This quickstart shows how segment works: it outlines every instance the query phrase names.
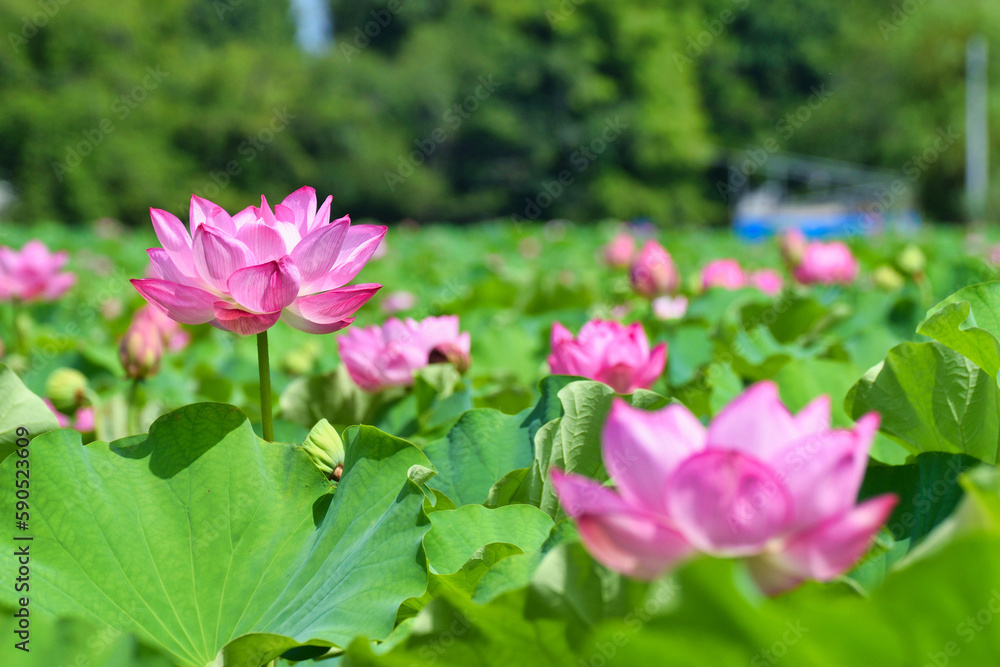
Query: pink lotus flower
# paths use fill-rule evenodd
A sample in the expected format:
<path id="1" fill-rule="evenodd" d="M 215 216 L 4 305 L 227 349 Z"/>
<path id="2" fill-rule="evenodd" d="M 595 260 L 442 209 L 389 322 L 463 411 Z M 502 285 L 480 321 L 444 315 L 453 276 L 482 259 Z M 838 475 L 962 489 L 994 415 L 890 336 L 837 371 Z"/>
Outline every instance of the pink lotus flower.
<path id="1" fill-rule="evenodd" d="M 664 321 L 680 319 L 684 317 L 688 307 L 688 299 L 683 296 L 672 297 L 666 296 L 662 296 L 653 300 L 651 304 L 654 315 L 659 319 Z"/>
<path id="2" fill-rule="evenodd" d="M 77 278 L 73 273 L 60 271 L 69 258 L 65 251 L 51 253 L 43 242 L 35 239 L 26 243 L 19 252 L 5 246 L 0 246 L 0 299 L 7 300 L 15 299 L 24 302 L 47 301 L 56 300 L 75 284 Z"/>
<path id="3" fill-rule="evenodd" d="M 650 299 L 660 295 L 673 293 L 677 290 L 680 279 L 675 265 L 669 253 L 656 241 L 651 239 L 646 242 L 636 258 L 634 259 L 630 268 L 630 281 L 634 290 L 639 294 Z"/>
<path id="4" fill-rule="evenodd" d="M 95 427 L 95 416 L 94 409 L 88 406 L 78 409 L 72 422 L 69 417 L 57 410 L 51 402 L 47 399 L 42 400 L 56 418 L 59 428 L 72 428 L 82 433 L 89 433 L 94 431 Z"/>
<path id="5" fill-rule="evenodd" d="M 764 592 L 772 595 L 791 589 L 807 579 L 829 581 L 847 570 L 862 556 L 896 504 L 896 495 L 886 494 L 855 504 L 879 418 L 874 412 L 861 418 L 852 430 L 830 430 L 830 397 L 819 397 L 793 417 L 783 405 L 773 382 L 761 382 L 751 387 L 716 416 L 707 429 L 684 407 L 676 404 L 650 413 L 616 400 L 603 429 L 603 460 L 616 489 L 609 489 L 593 479 L 553 470 L 552 478 L 562 506 L 576 522 L 583 542 L 596 559 L 613 570 L 638 578 L 651 579 L 698 553 L 721 557 L 747 557 L 750 573 Z"/>
<path id="6" fill-rule="evenodd" d="M 636 240 L 634 236 L 626 230 L 623 230 L 618 232 L 604 248 L 604 260 L 607 265 L 616 268 L 624 268 L 630 266 L 636 251 Z"/>
<path id="7" fill-rule="evenodd" d="M 287 196 L 273 211 L 263 196 L 260 207 L 251 206 L 232 216 L 214 203 L 193 195 L 190 208 L 190 235 L 177 217 L 163 210 L 150 209 L 154 228 L 163 247 L 147 250 L 157 278 L 131 281 L 145 299 L 163 309 L 173 320 L 186 324 L 210 324 L 243 335 L 261 334 L 282 318 L 292 327 L 310 333 L 328 333 L 342 329 L 354 321 L 352 316 L 382 285 L 374 284 L 345 286 L 364 267 L 386 232 L 385 226 L 351 225 L 348 215 L 330 222 L 331 196 L 318 208 L 314 188 L 304 187 Z"/>
<path id="8" fill-rule="evenodd" d="M 756 288 L 762 292 L 770 296 L 776 296 L 781 293 L 784 285 L 784 281 L 781 275 L 772 269 L 762 269 L 751 272 L 748 276 L 748 284 Z"/>
<path id="9" fill-rule="evenodd" d="M 665 343 L 660 344 L 650 351 L 648 340 L 642 325 L 637 322 L 627 326 L 615 321 L 593 320 L 584 324 L 577 338 L 558 321 L 553 324 L 551 336 L 551 352 L 548 361 L 552 374 L 580 376 L 605 383 L 620 394 L 632 394 L 637 388 L 649 389 L 662 373 L 666 363 L 667 347 Z"/>
<path id="10" fill-rule="evenodd" d="M 388 314 L 394 314 L 401 311 L 412 309 L 417 304 L 417 298 L 413 293 L 406 291 L 398 291 L 386 295 L 381 304 L 382 311 Z"/>
<path id="11" fill-rule="evenodd" d="M 734 259 L 720 259 L 709 262 L 702 271 L 702 288 L 707 290 L 716 287 L 728 290 L 736 290 L 746 286 L 747 278 L 738 261 Z"/>
<path id="12" fill-rule="evenodd" d="M 827 243 L 813 242 L 806 246 L 801 263 L 795 268 L 794 276 L 797 281 L 804 284 L 847 284 L 852 282 L 856 279 L 859 269 L 858 263 L 847 245 L 841 242 L 833 242 Z"/>
<path id="13" fill-rule="evenodd" d="M 354 382 L 365 391 L 373 392 L 392 386 L 407 386 L 413 383 L 413 372 L 432 363 L 451 362 L 461 373 L 468 369 L 470 362 L 470 338 L 468 332 L 460 333 L 458 316 L 427 317 L 419 322 L 409 318 L 403 321 L 391 317 L 381 326 L 376 325 L 353 329 L 338 338 L 338 347 L 341 358 Z"/>
<path id="14" fill-rule="evenodd" d="M 153 305 L 148 305 L 137 310 L 133 317 L 133 325 L 138 324 L 151 327 L 159 336 L 165 349 L 171 352 L 176 352 L 186 347 L 190 341 L 190 335 L 175 321 L 159 308 Z"/>

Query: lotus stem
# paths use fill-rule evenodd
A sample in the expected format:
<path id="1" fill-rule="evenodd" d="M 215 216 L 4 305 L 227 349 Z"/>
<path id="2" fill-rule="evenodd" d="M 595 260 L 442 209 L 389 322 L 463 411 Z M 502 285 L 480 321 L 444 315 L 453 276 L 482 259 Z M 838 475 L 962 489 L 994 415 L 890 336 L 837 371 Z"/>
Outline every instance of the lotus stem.
<path id="1" fill-rule="evenodd" d="M 269 357 L 267 331 L 257 334 L 258 363 L 259 367 L 263 439 L 269 442 L 274 442 L 273 427 L 272 404 L 269 364 Z"/>

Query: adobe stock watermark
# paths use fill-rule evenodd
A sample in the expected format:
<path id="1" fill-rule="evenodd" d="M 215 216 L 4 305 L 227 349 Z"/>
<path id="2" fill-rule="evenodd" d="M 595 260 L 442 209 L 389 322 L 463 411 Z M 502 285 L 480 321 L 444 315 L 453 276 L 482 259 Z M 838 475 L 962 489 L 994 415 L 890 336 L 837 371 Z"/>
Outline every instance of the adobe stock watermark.
<path id="1" fill-rule="evenodd" d="M 63 162 L 54 161 L 51 165 L 58 181 L 62 182 L 65 175 L 80 165 L 85 157 L 91 154 L 110 135 L 115 132 L 118 127 L 111 116 L 106 116 L 95 127 L 80 131 L 84 139 L 65 147 L 66 157 Z M 147 75 L 130 90 L 113 101 L 110 107 L 115 119 L 123 121 L 143 102 L 148 98 L 150 92 L 156 89 L 164 79 L 170 76 L 169 72 L 161 71 L 160 66 L 146 68 Z"/>
<path id="2" fill-rule="evenodd" d="M 546 209 L 552 205 L 575 180 L 578 175 L 584 173 L 630 126 L 622 121 L 618 115 L 613 118 L 606 118 L 601 132 L 587 143 L 579 146 L 570 156 L 569 160 L 576 173 L 568 169 L 561 170 L 555 180 L 543 182 L 542 189 L 533 197 L 525 197 L 525 206 L 521 214 L 512 214 L 511 219 L 518 231 L 526 221 L 538 219 Z"/>
<path id="3" fill-rule="evenodd" d="M 30 17 L 26 16 L 22 17 L 22 25 L 20 33 L 8 32 L 7 37 L 12 49 L 15 54 L 19 52 L 20 47 L 26 45 L 31 39 L 37 35 L 39 30 L 47 25 L 50 20 L 59 12 L 61 8 L 70 2 L 70 0 L 38 0 L 39 11 L 34 12 Z"/>
<path id="4" fill-rule="evenodd" d="M 728 181 L 717 181 L 716 187 L 724 203 L 728 202 L 733 195 L 739 193 L 750 177 L 758 172 L 767 163 L 771 156 L 781 151 L 781 145 L 775 135 L 770 135 L 759 146 L 746 149 L 744 158 L 740 160 L 735 170 L 730 170 Z M 826 84 L 822 84 L 818 87 L 812 86 L 810 95 L 805 102 L 786 114 L 774 123 L 774 131 L 782 140 L 787 141 L 813 118 L 813 114 L 819 111 L 835 93 L 826 89 Z"/>
<path id="5" fill-rule="evenodd" d="M 675 50 L 672 55 L 675 64 L 680 72 L 684 71 L 685 66 L 693 65 L 695 59 L 699 58 L 714 43 L 715 39 L 722 35 L 730 24 L 734 22 L 738 15 L 749 6 L 751 0 L 731 0 L 736 9 L 723 9 L 716 18 L 702 22 L 705 29 L 693 36 L 688 35 L 684 53 Z"/>
<path id="6" fill-rule="evenodd" d="M 210 180 L 205 182 L 200 188 L 194 190 L 193 194 L 208 199 L 212 199 L 231 183 L 232 177 L 239 175 L 247 164 L 253 161 L 275 138 L 279 134 L 287 128 L 290 120 L 294 120 L 297 116 L 288 112 L 286 107 L 279 108 L 273 107 L 271 119 L 267 125 L 254 134 L 247 137 L 237 146 L 237 152 L 243 157 L 239 160 L 231 160 L 227 162 L 223 170 L 210 172 Z"/>
<path id="7" fill-rule="evenodd" d="M 404 155 L 399 156 L 396 171 L 383 171 L 387 186 L 392 193 L 399 185 L 415 173 L 416 168 L 424 164 L 430 156 L 436 152 L 438 146 L 446 141 L 452 133 L 458 130 L 467 118 L 480 108 L 482 102 L 486 101 L 503 84 L 494 80 L 494 74 L 478 77 L 479 84 L 470 95 L 443 112 L 442 116 L 443 124 L 438 126 L 426 138 L 414 140 L 415 149 Z"/>
<path id="8" fill-rule="evenodd" d="M 926 4 L 929 0 L 903 0 L 902 2 L 891 5 L 892 11 L 888 19 L 878 19 L 877 26 L 885 42 L 889 39 L 889 35 L 899 30 L 922 6 Z"/>
<path id="9" fill-rule="evenodd" d="M 366 22 L 363 27 L 355 25 L 352 41 L 340 40 L 339 50 L 344 59 L 348 62 L 371 44 L 394 19 L 405 8 L 406 0 L 388 0 L 384 9 L 371 10 L 372 19 Z"/>
<path id="10" fill-rule="evenodd" d="M 552 27 L 565 20 L 576 11 L 579 6 L 587 0 L 561 0 L 556 10 L 547 9 L 545 15 L 549 23 Z"/>

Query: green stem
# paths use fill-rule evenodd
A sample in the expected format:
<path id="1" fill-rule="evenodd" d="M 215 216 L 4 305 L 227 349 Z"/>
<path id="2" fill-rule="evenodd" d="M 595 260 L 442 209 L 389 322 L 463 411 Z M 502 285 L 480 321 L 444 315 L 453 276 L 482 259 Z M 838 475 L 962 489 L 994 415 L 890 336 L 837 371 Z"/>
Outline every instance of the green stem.
<path id="1" fill-rule="evenodd" d="M 273 429 L 272 404 L 267 332 L 265 331 L 257 334 L 258 360 L 259 369 L 263 439 L 269 442 L 274 442 Z"/>
<path id="2" fill-rule="evenodd" d="M 130 386 L 128 397 L 128 403 L 127 426 L 129 435 L 133 435 L 138 434 L 139 430 L 138 407 L 138 392 L 140 381 L 138 378 L 134 378 Z"/>

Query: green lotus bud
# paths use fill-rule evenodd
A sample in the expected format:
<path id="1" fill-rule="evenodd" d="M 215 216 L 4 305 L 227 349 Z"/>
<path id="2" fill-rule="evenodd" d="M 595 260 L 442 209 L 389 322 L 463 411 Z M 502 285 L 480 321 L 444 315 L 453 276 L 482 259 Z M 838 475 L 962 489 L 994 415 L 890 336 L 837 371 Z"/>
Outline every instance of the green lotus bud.
<path id="1" fill-rule="evenodd" d="M 59 368 L 48 377 L 45 388 L 46 395 L 54 406 L 60 411 L 68 414 L 72 414 L 85 403 L 88 390 L 88 380 L 80 371 L 70 368 Z"/>
<path id="2" fill-rule="evenodd" d="M 906 273 L 913 275 L 923 274 L 926 264 L 926 257 L 920 248 L 916 244 L 910 243 L 902 250 L 897 259 L 898 266 Z"/>
<path id="3" fill-rule="evenodd" d="M 876 285 L 884 290 L 893 291 L 901 288 L 905 283 L 905 278 L 891 266 L 887 265 L 881 265 L 875 270 L 873 275 Z"/>
<path id="4" fill-rule="evenodd" d="M 340 436 L 334 427 L 324 418 L 315 424 L 303 442 L 302 446 L 316 467 L 320 470 L 330 479 L 334 481 L 339 481 L 342 475 L 345 456 L 344 446 Z"/>

